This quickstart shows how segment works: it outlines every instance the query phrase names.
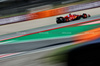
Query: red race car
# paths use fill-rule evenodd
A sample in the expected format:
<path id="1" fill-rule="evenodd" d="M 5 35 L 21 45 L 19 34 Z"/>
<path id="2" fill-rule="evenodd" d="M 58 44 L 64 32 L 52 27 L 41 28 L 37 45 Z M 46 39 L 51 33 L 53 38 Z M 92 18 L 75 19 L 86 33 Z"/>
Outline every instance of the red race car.
<path id="1" fill-rule="evenodd" d="M 58 23 L 56 24 L 63 23 L 71 21 L 78 20 L 82 18 L 84 19 L 91 16 L 90 15 L 90 14 L 83 13 L 82 15 L 70 14 L 64 17 L 57 17 L 56 22 Z"/>

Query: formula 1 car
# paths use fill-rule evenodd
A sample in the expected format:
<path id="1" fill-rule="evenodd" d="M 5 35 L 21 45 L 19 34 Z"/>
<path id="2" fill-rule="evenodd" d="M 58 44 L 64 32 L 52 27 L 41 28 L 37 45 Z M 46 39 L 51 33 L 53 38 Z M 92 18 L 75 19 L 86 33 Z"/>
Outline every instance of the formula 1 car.
<path id="1" fill-rule="evenodd" d="M 57 24 L 62 23 L 68 22 L 81 19 L 82 17 L 84 19 L 90 17 L 90 14 L 83 13 L 82 15 L 70 14 L 64 17 L 57 17 L 56 20 Z"/>

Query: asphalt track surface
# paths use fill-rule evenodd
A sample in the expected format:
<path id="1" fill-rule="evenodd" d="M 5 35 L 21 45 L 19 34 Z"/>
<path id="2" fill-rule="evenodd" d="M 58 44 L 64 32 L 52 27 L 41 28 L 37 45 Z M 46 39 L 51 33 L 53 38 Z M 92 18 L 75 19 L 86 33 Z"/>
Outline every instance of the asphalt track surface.
<path id="1" fill-rule="evenodd" d="M 1 60 L 0 61 L 0 66 L 45 66 L 41 64 L 43 64 L 43 62 L 40 62 L 44 60 L 34 60 L 36 59 L 44 56 L 53 51 L 46 51 L 48 52 L 43 52 L 37 53 L 33 54 L 35 53 L 21 56 L 17 56 L 12 58 L 13 57 Z M 6 45 L 4 47 L 0 47 L 0 48 L 4 48 L 1 50 L 0 49 L 0 54 L 5 53 L 19 52 L 19 50 L 16 50 L 18 46 L 17 47 L 13 47 L 13 43 L 12 45 L 11 43 L 12 46 L 7 46 L 10 48 L 8 48 L 5 47 Z M 88 21 L 88 19 L 92 20 L 93 19 L 95 18 L 91 17 L 87 19 L 80 20 L 73 22 L 67 23 L 56 25 L 57 26 L 61 26 L 62 24 L 62 26 L 66 24 L 66 25 L 80 21 L 81 22 Z M 11 35 L 9 34 L 7 37 L 1 38 L 0 39 L 3 39 L 9 37 L 9 35 L 12 36 L 12 37 L 16 35 L 16 36 L 23 35 L 23 32 L 17 32 L 19 33 L 14 33 Z M 72 38 L 68 39 L 70 38 L 62 38 L 63 42 L 65 42 L 67 39 L 68 41 L 66 41 L 70 43 L 71 41 L 68 40 L 72 40 Z M 55 39 L 55 41 L 59 41 L 62 43 L 62 41 L 60 41 L 61 39 Z M 42 29 L 46 27 L 41 27 L 43 28 L 38 28 L 35 30 L 39 29 L 43 30 Z M 17 51 L 14 51 L 11 49 L 12 47 Z M 31 48 L 26 50 L 33 50 L 33 48 L 28 47 Z M 60 64 L 56 65 L 53 66 L 64 66 L 62 65 L 58 65 Z M 94 17 L 97 18 L 95 19 L 100 18 L 100 16 Z M 27 46 L 23 48 L 26 48 L 29 46 L 29 45 L 30 44 L 26 45 Z M 52 24 L 51 26 L 47 27 L 49 28 L 53 26 Z M 52 40 L 47 40 L 49 41 L 51 41 L 47 43 L 50 43 Z M 24 47 L 21 47 L 21 45 L 18 47 L 22 48 Z M 67 44 L 69 43 L 65 43 L 63 44 Z M 21 44 L 24 45 L 24 44 L 25 43 Z M 48 66 L 50 65 L 45 65 Z M 25 34 L 27 34 L 26 32 Z"/>
<path id="2" fill-rule="evenodd" d="M 15 57 L 11 57 L 3 59 L 0 60 L 0 66 L 64 66 L 63 63 L 59 63 L 50 65 L 48 65 L 48 63 L 43 60 L 46 59 L 42 57 L 49 55 L 47 54 L 50 54 L 51 51 L 51 54 L 53 50 L 48 50 L 50 51 L 46 51 L 37 53 L 31 53 L 30 51 L 30 54 L 26 54 L 18 56 L 18 55 Z M 91 42 L 88 42 L 88 44 L 92 43 L 96 43 L 96 42 L 100 43 L 99 39 L 100 40 L 100 38 L 95 40 Z M 84 46 L 84 43 L 83 44 Z M 46 65 L 46 63 L 47 63 L 47 64 Z"/>
<path id="3" fill-rule="evenodd" d="M 45 59 L 38 59 L 41 58 L 47 55 L 51 52 L 53 52 L 51 50 L 49 51 L 48 52 L 46 51 L 37 53 L 27 54 L 20 56 L 13 57 L 9 58 L 1 59 L 0 62 L 0 66 L 64 66 L 60 63 L 52 65 L 45 64 L 48 63 L 43 60 Z"/>
<path id="4" fill-rule="evenodd" d="M 4 45 L 6 44 L 2 45 L 4 44 L 0 45 L 0 54 L 11 53 L 21 52 L 34 50 L 43 48 L 51 46 L 59 45 L 62 44 L 69 43 L 73 42 L 71 37 L 69 38 L 64 38 L 56 39 L 52 39 L 40 41 L 36 41 L 26 42 L 20 43 L 8 44 Z"/>
<path id="5" fill-rule="evenodd" d="M 82 19 L 74 21 L 64 23 L 60 24 L 55 24 L 47 26 L 34 29 L 27 30 L 18 32 L 16 32 L 4 35 L 0 35 L 0 40 L 1 40 L 14 37 L 26 34 L 37 32 L 41 31 L 55 28 L 63 26 L 72 25 L 72 24 L 81 23 L 87 21 L 94 20 L 95 19 L 99 19 L 100 17 L 100 15 L 96 15 L 98 16 L 93 16 L 86 19 Z"/>
<path id="6" fill-rule="evenodd" d="M 69 43 L 73 43 L 74 45 L 74 40 L 76 40 L 72 38 L 73 36 L 73 35 L 69 37 L 68 36 L 66 37 L 60 38 L 56 38 L 43 40 L 33 41 L 25 42 L 15 43 L 1 44 L 0 47 L 0 54 L 11 53 L 21 52 L 34 50 L 48 47 L 54 46 L 61 45 Z M 93 27 L 94 26 L 94 28 L 96 28 L 100 26 L 96 26 L 96 25 L 100 25 L 98 24 L 92 26 Z M 79 30 L 81 30 L 84 31 L 85 30 L 82 30 L 83 29 L 85 29 L 85 28 L 84 26 L 80 28 L 83 28 Z M 79 27 L 74 27 L 72 28 L 77 28 L 74 30 L 78 29 L 80 27 L 78 26 Z M 87 27 L 91 27 L 91 26 L 89 26 L 87 25 L 86 29 L 85 32 L 87 29 L 88 31 Z M 93 28 L 90 28 L 88 29 L 90 30 L 91 29 Z M 17 38 L 16 40 L 18 40 Z M 65 31 L 65 30 L 64 29 L 64 31 Z M 68 33 L 68 35 L 69 35 L 69 34 Z M 14 38 L 14 40 L 15 40 L 15 39 Z M 2 42 L 1 41 L 1 43 L 2 43 Z"/>

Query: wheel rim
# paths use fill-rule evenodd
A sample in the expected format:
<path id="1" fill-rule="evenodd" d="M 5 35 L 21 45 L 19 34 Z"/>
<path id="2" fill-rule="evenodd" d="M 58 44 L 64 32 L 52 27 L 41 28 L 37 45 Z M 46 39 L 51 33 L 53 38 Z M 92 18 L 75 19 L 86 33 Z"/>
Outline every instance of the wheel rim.
<path id="1" fill-rule="evenodd" d="M 84 15 L 85 18 L 87 18 L 87 15 Z"/>
<path id="2" fill-rule="evenodd" d="M 66 19 L 67 22 L 70 20 Z"/>

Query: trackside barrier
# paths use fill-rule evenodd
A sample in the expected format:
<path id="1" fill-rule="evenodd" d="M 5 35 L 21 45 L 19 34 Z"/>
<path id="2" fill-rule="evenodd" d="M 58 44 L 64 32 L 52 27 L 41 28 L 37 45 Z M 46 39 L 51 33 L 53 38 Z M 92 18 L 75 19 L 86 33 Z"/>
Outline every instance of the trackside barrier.
<path id="1" fill-rule="evenodd" d="M 28 16 L 29 20 L 33 20 L 36 19 L 49 17 L 63 14 L 75 11 L 85 10 L 86 9 L 98 7 L 100 6 L 100 1 L 96 1 L 98 2 L 94 2 L 85 4 L 76 5 L 67 7 L 65 7 L 54 9 L 48 10 L 35 13 L 28 14 Z"/>
<path id="2" fill-rule="evenodd" d="M 60 8 L 48 10 L 35 13 L 28 14 L 29 21 L 30 20 L 42 18 L 54 16 L 66 13 L 68 12 L 68 7 L 63 7 L 61 8 Z"/>
<path id="3" fill-rule="evenodd" d="M 69 6 L 68 9 L 69 11 L 67 12 L 70 12 L 82 10 L 92 8 L 96 7 L 100 7 L 100 1 L 96 2 L 95 2 L 83 4 L 73 6 Z"/>
<path id="4" fill-rule="evenodd" d="M 71 6 L 67 7 L 63 7 L 49 10 L 43 11 L 38 12 L 25 15 L 17 16 L 8 18 L 0 19 L 0 25 L 9 24 L 10 23 L 14 23 L 18 22 L 31 20 L 43 18 L 54 16 L 63 14 L 75 11 L 83 10 L 91 8 L 100 7 L 100 1 L 96 1 L 98 2 L 95 2 L 84 4 Z"/>
<path id="5" fill-rule="evenodd" d="M 12 23 L 23 21 L 26 21 L 27 19 L 26 15 L 20 15 L 22 16 L 17 16 L 8 18 L 0 19 L 0 25 L 2 25 Z"/>

